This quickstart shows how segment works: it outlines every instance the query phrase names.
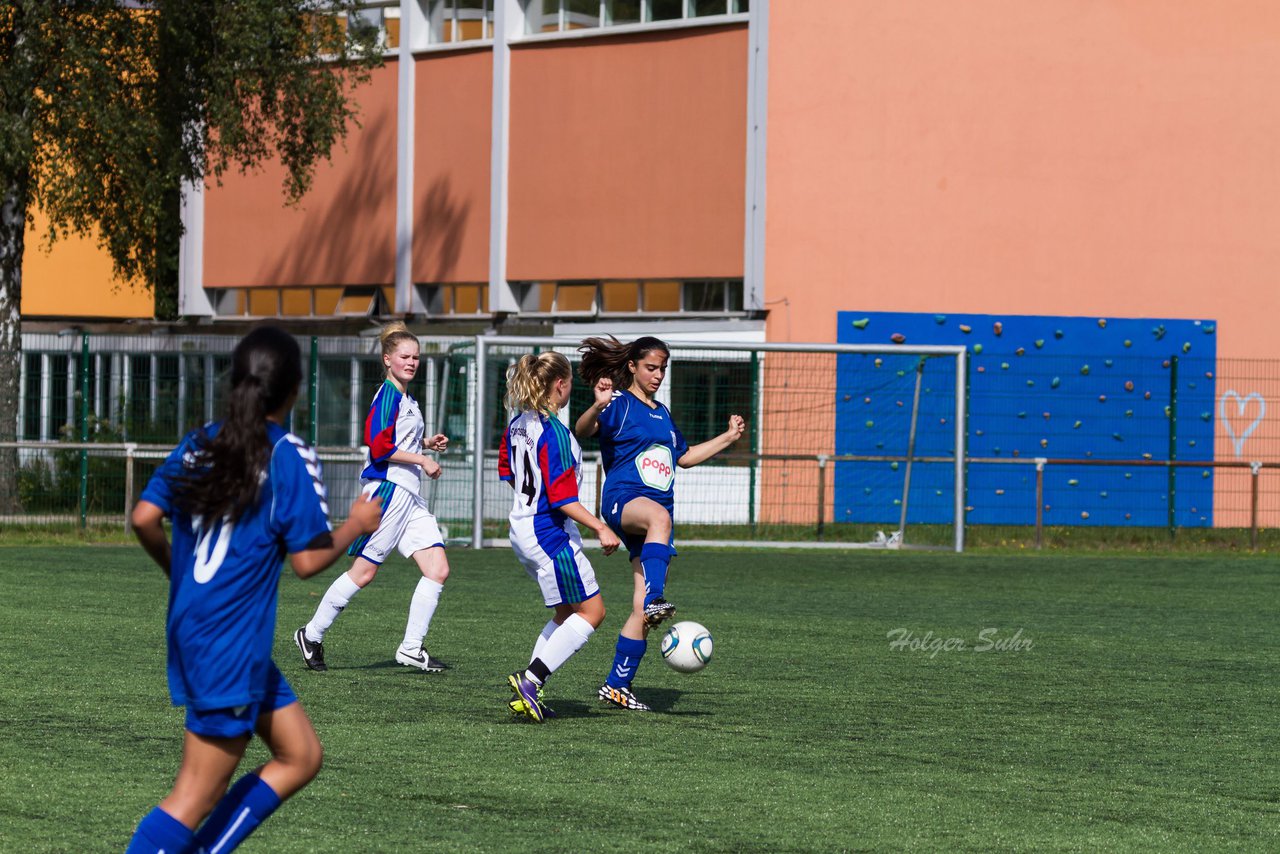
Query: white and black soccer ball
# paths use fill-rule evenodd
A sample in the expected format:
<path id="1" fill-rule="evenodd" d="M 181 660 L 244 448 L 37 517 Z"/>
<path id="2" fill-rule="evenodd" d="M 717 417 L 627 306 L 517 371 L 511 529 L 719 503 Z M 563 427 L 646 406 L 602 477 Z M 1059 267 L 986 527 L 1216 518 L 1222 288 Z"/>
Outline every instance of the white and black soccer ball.
<path id="1" fill-rule="evenodd" d="M 680 621 L 671 626 L 662 639 L 661 651 L 664 661 L 675 670 L 688 673 L 701 671 L 711 659 L 713 651 L 713 639 L 708 630 L 702 625 L 693 621 Z"/>

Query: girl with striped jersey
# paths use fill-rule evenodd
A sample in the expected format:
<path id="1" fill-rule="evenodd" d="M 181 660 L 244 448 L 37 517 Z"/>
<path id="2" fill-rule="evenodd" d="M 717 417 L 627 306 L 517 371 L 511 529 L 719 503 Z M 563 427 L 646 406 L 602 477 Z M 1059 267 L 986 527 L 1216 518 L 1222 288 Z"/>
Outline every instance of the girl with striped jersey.
<path id="1" fill-rule="evenodd" d="M 540 723 L 551 713 L 538 696 L 548 678 L 584 645 L 604 619 L 605 609 L 592 566 L 584 554 L 577 523 L 595 531 L 606 557 L 621 545 L 617 536 L 580 503 L 581 447 L 556 414 L 568 404 L 572 385 L 572 367 L 560 353 L 549 352 L 538 355 L 525 354 L 508 372 L 507 408 L 519 412 L 509 424 L 499 447 L 498 476 L 514 488 L 513 506 L 509 516 L 511 546 L 529 575 L 539 584 L 545 606 L 555 610 L 535 641 L 529 665 L 509 675 L 508 682 L 516 694 L 508 704 L 513 711 Z"/>
<path id="2" fill-rule="evenodd" d="M 382 359 L 387 375 L 373 399 L 365 424 L 364 439 L 368 452 L 361 478 L 363 493 L 383 498 L 383 520 L 375 532 L 354 542 L 347 553 L 356 558 L 351 568 L 332 583 L 310 621 L 295 632 L 294 639 L 309 670 L 326 671 L 323 641 L 327 631 L 356 594 L 371 582 L 393 549 L 414 561 L 422 574 L 412 598 L 404 638 L 395 655 L 396 662 L 428 672 L 444 671 L 448 666 L 428 654 L 422 646 L 450 571 L 438 523 L 420 492 L 422 474 L 434 480 L 441 475 L 441 466 L 422 451 L 446 451 L 449 440 L 441 433 L 424 440 L 425 423 L 418 405 L 406 390 L 418 371 L 420 355 L 418 340 L 401 321 L 384 325 L 380 337 Z"/>
<path id="3" fill-rule="evenodd" d="M 359 535 L 377 529 L 380 500 L 363 495 L 353 504 L 348 518 L 337 531 L 330 532 L 325 489 L 315 452 L 282 426 L 297 397 L 302 374 L 299 347 L 291 336 L 275 327 L 259 327 L 238 343 L 233 355 L 227 416 L 187 435 L 152 476 L 132 514 L 133 529 L 143 547 L 171 579 L 167 625 L 169 687 L 174 705 L 186 705 L 183 757 L 172 791 L 138 825 L 127 852 L 231 851 L 283 802 L 313 779 L 321 766 L 322 748 L 307 715 L 271 657 L 281 564 L 286 552 L 297 575 L 305 579 L 332 564 Z M 271 751 L 271 759 L 227 788 L 254 731 Z M 165 534 L 163 518 L 170 518 L 172 543 Z"/>

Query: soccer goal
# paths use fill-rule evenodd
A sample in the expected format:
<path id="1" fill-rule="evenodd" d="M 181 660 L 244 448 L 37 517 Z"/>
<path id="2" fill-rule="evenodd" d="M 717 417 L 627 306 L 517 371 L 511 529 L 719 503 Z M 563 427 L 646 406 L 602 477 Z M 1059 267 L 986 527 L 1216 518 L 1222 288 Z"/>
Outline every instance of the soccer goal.
<path id="1" fill-rule="evenodd" d="M 679 544 L 828 548 L 933 548 L 964 549 L 965 348 L 958 346 L 874 346 L 810 344 L 744 344 L 673 342 L 668 375 L 658 395 L 691 446 L 723 432 L 732 413 L 747 419 L 747 431 L 734 447 L 698 467 L 679 471 L 675 483 L 675 522 Z M 505 544 L 511 493 L 496 473 L 497 446 L 511 414 L 503 406 L 507 370 L 522 354 L 556 349 L 578 366 L 577 339 L 476 336 L 468 422 L 473 478 L 471 543 L 476 547 Z M 582 501 L 597 513 L 603 476 L 595 441 L 584 442 Z M 569 426 L 591 402 L 591 390 L 578 378 L 569 407 L 559 415 Z"/>

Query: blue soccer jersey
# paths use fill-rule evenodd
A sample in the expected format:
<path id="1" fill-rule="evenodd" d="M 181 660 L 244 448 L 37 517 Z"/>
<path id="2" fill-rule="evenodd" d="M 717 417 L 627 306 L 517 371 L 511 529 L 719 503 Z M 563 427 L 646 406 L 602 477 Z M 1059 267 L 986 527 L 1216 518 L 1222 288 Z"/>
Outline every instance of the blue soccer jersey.
<path id="1" fill-rule="evenodd" d="M 169 689 L 174 704 L 203 710 L 237 707 L 262 700 L 270 674 L 280 570 L 285 553 L 302 551 L 330 529 L 325 489 L 314 450 L 280 426 L 269 422 L 267 429 L 272 448 L 268 470 L 263 478 L 258 501 L 233 524 L 225 519 L 211 523 L 177 508 L 173 502 L 175 480 L 195 461 L 196 433 L 188 434 L 154 474 L 140 497 L 162 509 L 172 522 L 171 583 L 167 624 Z M 217 434 L 218 423 L 205 428 L 210 437 Z"/>
<path id="2" fill-rule="evenodd" d="M 671 510 L 674 502 L 674 482 L 676 463 L 688 450 L 688 444 L 676 426 L 667 407 L 660 403 L 651 409 L 628 390 L 615 393 L 611 402 L 598 416 L 599 431 L 598 436 L 606 479 L 602 491 L 602 508 L 617 502 L 623 505 L 632 498 L 639 496 L 651 498 Z"/>

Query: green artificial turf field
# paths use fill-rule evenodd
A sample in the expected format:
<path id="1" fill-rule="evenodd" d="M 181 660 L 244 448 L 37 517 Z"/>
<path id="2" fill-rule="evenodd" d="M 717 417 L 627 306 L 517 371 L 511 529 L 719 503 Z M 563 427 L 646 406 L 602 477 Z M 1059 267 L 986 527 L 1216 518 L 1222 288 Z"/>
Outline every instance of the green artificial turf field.
<path id="1" fill-rule="evenodd" d="M 397 557 L 353 603 L 326 639 L 329 673 L 305 672 L 289 634 L 307 619 L 337 569 L 309 581 L 283 576 L 275 657 L 310 713 L 326 749 L 326 768 L 242 847 L 246 851 L 694 850 L 723 851 L 1076 849 L 1276 849 L 1280 844 L 1280 731 L 1277 725 L 1276 583 L 1280 565 L 1272 558 L 687 551 L 675 562 L 668 594 L 683 618 L 704 622 L 715 635 L 715 659 L 702 674 L 678 674 L 660 663 L 656 635 L 634 686 L 653 714 L 602 708 L 595 699 L 629 600 L 630 575 L 622 559 L 594 557 L 611 613 L 596 637 L 549 682 L 548 701 L 560 717 L 540 726 L 512 717 L 504 675 L 524 662 L 545 616 L 536 589 L 508 552 L 455 549 L 453 571 L 427 642 L 431 653 L 455 666 L 443 675 L 420 674 L 392 662 L 418 572 Z M 167 792 L 179 759 L 182 712 L 169 706 L 164 677 L 164 578 L 135 546 L 0 548 L 0 851 L 122 851 L 138 819 Z M 255 742 L 244 768 L 265 758 Z"/>

